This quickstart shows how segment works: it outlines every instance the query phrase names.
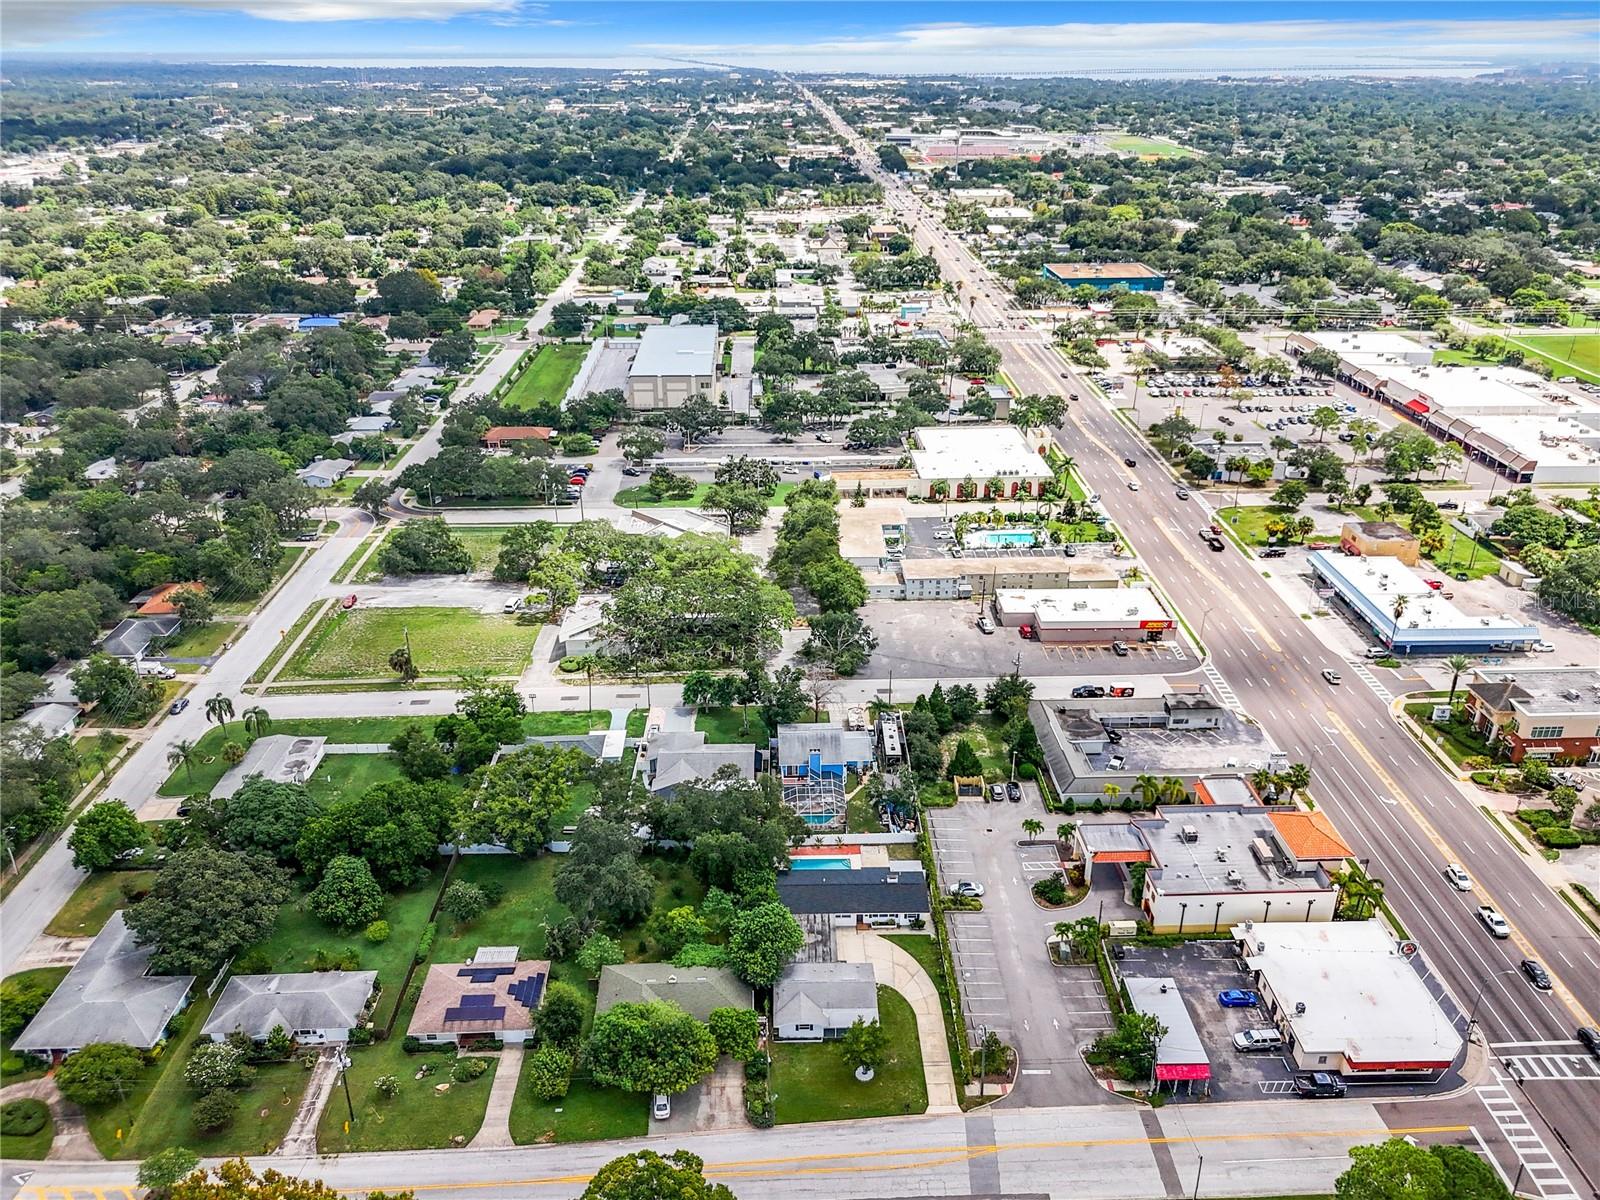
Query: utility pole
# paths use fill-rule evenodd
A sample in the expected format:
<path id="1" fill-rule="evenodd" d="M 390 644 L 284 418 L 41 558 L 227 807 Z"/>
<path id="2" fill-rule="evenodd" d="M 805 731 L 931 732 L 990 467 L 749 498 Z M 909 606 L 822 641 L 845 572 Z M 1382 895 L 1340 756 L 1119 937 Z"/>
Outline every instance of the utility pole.
<path id="1" fill-rule="evenodd" d="M 340 1077 L 347 1106 L 346 1134 L 354 1122 L 353 1104 L 350 1096 L 348 1084 L 348 1070 L 352 1063 L 347 1051 L 341 1047 L 336 1053 L 335 1061 L 340 1073 Z"/>

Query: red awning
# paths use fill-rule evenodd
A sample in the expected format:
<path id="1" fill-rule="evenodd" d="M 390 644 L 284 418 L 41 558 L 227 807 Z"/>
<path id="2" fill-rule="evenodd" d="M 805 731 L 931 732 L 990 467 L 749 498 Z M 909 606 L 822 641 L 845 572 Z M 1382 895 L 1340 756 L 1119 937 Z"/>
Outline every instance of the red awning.
<path id="1" fill-rule="evenodd" d="M 1405 403 L 1404 409 L 1408 411 L 1419 415 L 1428 413 L 1430 410 L 1430 406 L 1421 400 L 1414 398 Z"/>
<path id="2" fill-rule="evenodd" d="M 1177 1064 L 1158 1064 L 1156 1068 L 1156 1077 L 1158 1081 L 1199 1080 L 1210 1079 L 1210 1069 L 1208 1063 L 1179 1063 Z"/>

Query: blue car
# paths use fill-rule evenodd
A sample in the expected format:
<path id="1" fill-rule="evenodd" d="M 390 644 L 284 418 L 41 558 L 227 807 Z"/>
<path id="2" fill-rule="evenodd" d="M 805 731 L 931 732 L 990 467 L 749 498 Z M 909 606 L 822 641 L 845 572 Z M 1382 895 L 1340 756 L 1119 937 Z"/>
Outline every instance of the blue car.
<path id="1" fill-rule="evenodd" d="M 1241 989 L 1230 989 L 1218 993 L 1218 1001 L 1221 1006 L 1229 1008 L 1249 1008 L 1258 1006 L 1260 1002 L 1259 994 L 1254 991 Z"/>

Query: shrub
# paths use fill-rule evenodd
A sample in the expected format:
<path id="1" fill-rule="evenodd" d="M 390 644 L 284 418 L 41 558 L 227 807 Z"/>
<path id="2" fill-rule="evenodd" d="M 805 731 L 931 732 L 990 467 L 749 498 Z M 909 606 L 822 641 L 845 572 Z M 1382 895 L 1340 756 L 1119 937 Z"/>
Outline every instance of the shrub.
<path id="1" fill-rule="evenodd" d="M 196 1091 L 209 1092 L 238 1085 L 246 1079 L 246 1055 L 239 1047 L 227 1042 L 201 1044 L 192 1051 L 184 1067 L 184 1081 Z"/>
<path id="2" fill-rule="evenodd" d="M 26 979 L 8 978 L 0 986 L 0 1034 L 9 1040 L 19 1035 L 37 1013 L 53 991 L 54 985 L 44 983 L 37 978 Z"/>
<path id="3" fill-rule="evenodd" d="M 763 1091 L 747 1087 L 745 1093 L 747 1116 L 753 1126 L 757 1128 L 771 1128 L 774 1123 L 774 1115 L 771 1105 Z"/>
<path id="4" fill-rule="evenodd" d="M 414 954 L 414 961 L 419 964 L 424 962 L 429 956 L 436 933 L 437 927 L 435 922 L 430 921 L 425 927 L 420 937 L 418 946 Z"/>
<path id="5" fill-rule="evenodd" d="M 547 1044 L 538 1048 L 530 1058 L 528 1066 L 530 1085 L 538 1099 L 549 1101 L 565 1097 L 569 1087 L 573 1063 L 572 1056 L 554 1045 Z"/>
<path id="6" fill-rule="evenodd" d="M 318 947 L 314 950 L 307 962 L 310 969 L 315 972 L 332 971 L 351 971 L 359 969 L 360 963 L 359 955 L 354 948 L 344 947 L 337 950 L 330 950 Z"/>
<path id="7" fill-rule="evenodd" d="M 558 981 L 549 985 L 543 1005 L 539 1009 L 537 1020 L 537 1031 L 541 1042 L 563 1048 L 572 1048 L 580 1037 L 585 1016 L 586 1005 L 580 992 L 570 984 Z"/>
<path id="8" fill-rule="evenodd" d="M 454 1082 L 463 1083 L 475 1080 L 483 1076 L 488 1071 L 489 1063 L 487 1058 L 476 1056 L 458 1058 L 453 1064 L 451 1070 L 451 1077 Z"/>
<path id="9" fill-rule="evenodd" d="M 744 1073 L 747 1081 L 754 1082 L 764 1081 L 770 1073 L 771 1060 L 769 1055 L 765 1052 L 758 1052 L 744 1062 Z"/>
<path id="10" fill-rule="evenodd" d="M 1047 876 L 1036 880 L 1032 886 L 1033 895 L 1043 903 L 1059 906 L 1065 904 L 1067 899 L 1067 889 L 1062 872 L 1058 870 Z"/>
<path id="11" fill-rule="evenodd" d="M 1074 797 L 1068 796 L 1062 798 L 1058 806 L 1060 812 L 1068 814 L 1076 813 L 1077 803 Z"/>
<path id="12" fill-rule="evenodd" d="M 380 944 L 388 940 L 391 934 L 390 922 L 380 919 L 369 922 L 364 931 L 364 936 L 369 943 Z"/>
<path id="13" fill-rule="evenodd" d="M 307 901 L 310 911 L 324 922 L 339 929 L 352 929 L 366 925 L 379 917 L 383 907 L 383 894 L 368 864 L 364 859 L 349 855 L 338 855 L 328 863 L 321 880 L 310 894 Z"/>
<path id="14" fill-rule="evenodd" d="M 224 1129 L 232 1123 L 239 1106 L 239 1100 L 235 1094 L 225 1089 L 219 1089 L 208 1093 L 195 1102 L 192 1109 L 192 1118 L 196 1127 L 204 1132 L 214 1132 Z"/>
<path id="15" fill-rule="evenodd" d="M 0 1107 L 0 1135 L 8 1137 L 27 1137 L 42 1131 L 49 1121 L 49 1108 L 43 1101 L 32 1098 L 9 1101 Z"/>
<path id="16" fill-rule="evenodd" d="M 88 1107 L 107 1104 L 126 1093 L 128 1081 L 137 1079 L 142 1073 L 145 1063 L 143 1054 L 137 1048 L 117 1043 L 92 1043 L 67 1058 L 55 1072 L 56 1083 L 62 1095 L 70 1101 Z"/>
<path id="17" fill-rule="evenodd" d="M 398 1095 L 400 1088 L 399 1078 L 391 1073 L 377 1077 L 374 1081 L 373 1086 L 378 1095 L 386 1099 L 393 1099 Z"/>

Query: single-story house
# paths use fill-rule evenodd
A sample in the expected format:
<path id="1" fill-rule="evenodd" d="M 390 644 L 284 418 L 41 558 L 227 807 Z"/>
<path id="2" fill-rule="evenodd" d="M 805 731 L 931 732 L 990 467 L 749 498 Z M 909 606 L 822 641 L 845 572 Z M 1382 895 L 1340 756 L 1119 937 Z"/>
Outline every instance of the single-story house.
<path id="1" fill-rule="evenodd" d="M 118 463 L 114 457 L 106 457 L 90 464 L 84 469 L 82 476 L 85 481 L 92 483 L 107 481 L 115 478 L 118 472 Z"/>
<path id="2" fill-rule="evenodd" d="M 580 656 L 598 651 L 604 620 L 604 604 L 599 598 L 583 598 L 567 609 L 558 628 L 557 643 L 561 657 Z"/>
<path id="3" fill-rule="evenodd" d="M 353 460 L 341 458 L 332 460 L 318 459 L 296 472 L 302 483 L 309 487 L 320 488 L 333 487 L 356 465 Z"/>
<path id="4" fill-rule="evenodd" d="M 780 872 L 777 887 L 780 900 L 796 917 L 829 916 L 833 924 L 878 927 L 910 926 L 927 920 L 932 906 L 926 875 L 915 864 L 900 864 L 889 868 L 790 870 Z"/>
<path id="5" fill-rule="evenodd" d="M 128 618 L 119 623 L 106 637 L 101 648 L 107 654 L 126 661 L 136 661 L 143 658 L 148 647 L 153 640 L 174 637 L 182 625 L 181 618 L 175 615 L 165 616 Z"/>
<path id="6" fill-rule="evenodd" d="M 555 433 L 551 427 L 535 426 L 495 426 L 486 431 L 480 438 L 480 444 L 484 449 L 494 451 L 508 448 L 515 443 L 525 441 L 550 441 Z"/>
<path id="7" fill-rule="evenodd" d="M 865 963 L 829 962 L 797 962 L 788 966 L 775 984 L 772 1021 L 776 1037 L 781 1040 L 815 1041 L 840 1037 L 858 1019 L 869 1024 L 878 1018 L 877 986 L 872 965 Z"/>
<path id="8" fill-rule="evenodd" d="M 729 969 L 716 967 L 678 967 L 670 963 L 631 963 L 603 967 L 599 981 L 595 1014 L 603 1014 L 619 1003 L 642 1003 L 660 1001 L 673 1003 L 700 1021 L 706 1021 L 714 1009 L 728 1007 L 748 1010 L 754 1006 L 753 990 Z"/>
<path id="9" fill-rule="evenodd" d="M 149 1050 L 163 1040 L 172 1017 L 184 1007 L 195 977 L 146 975 L 155 948 L 137 946 L 120 910 L 114 912 L 98 935 L 16 1040 L 12 1049 L 42 1056 L 60 1058 L 94 1042 L 115 1042 Z"/>
<path id="10" fill-rule="evenodd" d="M 465 322 L 465 327 L 469 330 L 475 332 L 488 332 L 500 318 L 500 309 L 488 308 L 473 311 Z"/>
<path id="11" fill-rule="evenodd" d="M 50 740 L 71 733 L 76 727 L 81 715 L 81 710 L 77 704 L 51 703 L 33 706 L 16 718 L 17 725 L 39 730 L 44 737 Z"/>
<path id="12" fill-rule="evenodd" d="M 551 967 L 547 960 L 518 960 L 519 947 L 479 947 L 471 961 L 464 964 L 442 963 L 430 967 L 406 1033 L 427 1043 L 469 1043 L 475 1038 L 495 1038 L 508 1043 L 527 1042 L 534 1025 L 534 1014 L 542 1001 Z"/>
<path id="13" fill-rule="evenodd" d="M 168 583 L 135 597 L 139 602 L 135 610 L 137 615 L 146 617 L 175 615 L 178 610 L 172 599 L 174 593 L 179 591 L 206 592 L 206 585 L 201 581 Z"/>
<path id="14" fill-rule="evenodd" d="M 305 973 L 233 976 L 227 983 L 202 1031 L 202 1036 L 219 1043 L 238 1030 L 257 1042 L 265 1040 L 280 1025 L 299 1045 L 311 1045 L 346 1042 L 352 1029 L 362 1021 L 376 981 L 376 971 L 330 971 Z"/>
<path id="15" fill-rule="evenodd" d="M 875 763 L 874 737 L 869 730 L 852 730 L 836 723 L 779 725 L 777 739 L 777 756 L 784 779 L 830 776 L 842 779 L 848 770 L 863 771 Z"/>
<path id="16" fill-rule="evenodd" d="M 669 731 L 658 734 L 646 744 L 645 753 L 647 786 L 652 793 L 670 793 L 678 786 L 699 779 L 707 779 L 725 767 L 732 767 L 742 780 L 754 779 L 756 750 L 749 744 L 709 744 L 703 731 Z"/>
<path id="17" fill-rule="evenodd" d="M 281 735 L 271 735 L 258 738 L 250 745 L 241 761 L 228 769 L 210 791 L 213 798 L 231 797 L 250 777 L 258 775 L 274 782 L 289 783 L 306 783 L 324 758 L 326 738 L 320 737 Z"/>
<path id="18" fill-rule="evenodd" d="M 346 424 L 347 431 L 358 436 L 366 436 L 383 433 L 394 425 L 393 420 L 387 416 L 375 415 L 348 418 Z"/>

